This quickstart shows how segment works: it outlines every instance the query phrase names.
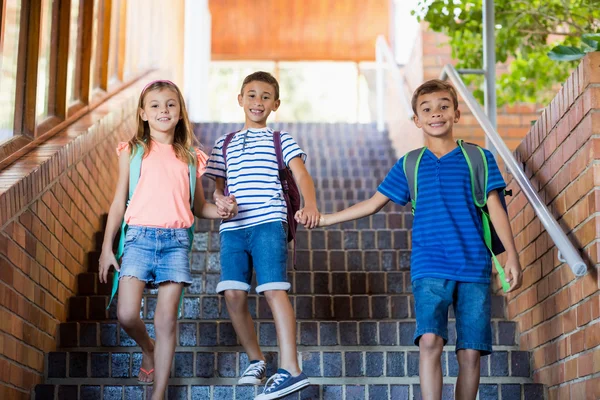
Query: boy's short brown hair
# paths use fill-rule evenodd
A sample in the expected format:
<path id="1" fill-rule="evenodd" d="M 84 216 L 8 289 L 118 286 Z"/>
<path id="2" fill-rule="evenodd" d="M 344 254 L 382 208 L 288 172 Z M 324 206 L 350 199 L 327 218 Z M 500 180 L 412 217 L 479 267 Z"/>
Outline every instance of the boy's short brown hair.
<path id="1" fill-rule="evenodd" d="M 411 102 L 412 108 L 415 115 L 417 114 L 417 100 L 419 96 L 428 94 L 432 93 L 445 91 L 449 93 L 452 99 L 454 106 L 454 110 L 458 110 L 458 100 L 456 91 L 454 87 L 449 83 L 445 81 L 437 79 L 433 79 L 427 81 L 422 84 L 414 91 Z"/>
<path id="2" fill-rule="evenodd" d="M 245 86 L 249 83 L 255 81 L 263 82 L 269 84 L 273 86 L 275 91 L 274 96 L 274 100 L 279 100 L 279 85 L 277 80 L 270 73 L 262 71 L 257 71 L 247 76 L 244 80 L 240 92 L 243 96 L 243 91 Z"/>

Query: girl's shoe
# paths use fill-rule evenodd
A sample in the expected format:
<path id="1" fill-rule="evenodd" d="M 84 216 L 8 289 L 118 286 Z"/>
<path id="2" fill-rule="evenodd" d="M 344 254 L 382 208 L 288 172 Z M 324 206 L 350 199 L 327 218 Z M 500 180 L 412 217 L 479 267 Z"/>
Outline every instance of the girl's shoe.
<path id="1" fill-rule="evenodd" d="M 259 385 L 265 382 L 266 376 L 266 364 L 263 360 L 251 362 L 242 375 L 238 382 L 238 385 Z"/>
<path id="2" fill-rule="evenodd" d="M 147 377 L 154 372 L 154 368 L 153 368 L 150 370 L 149 371 L 141 367 L 140 366 L 140 370 L 139 374 L 144 374 L 147 376 Z M 138 383 L 144 385 L 152 385 L 154 381 L 153 379 L 149 381 L 142 381 L 139 379 L 139 375 L 138 376 Z"/>
<path id="3" fill-rule="evenodd" d="M 284 397 L 289 394 L 300 390 L 310 384 L 308 378 L 302 371 L 299 376 L 294 377 L 287 371 L 283 369 L 278 369 L 277 373 L 270 378 L 267 382 L 263 393 L 257 396 L 254 400 L 265 400 L 278 399 Z"/>

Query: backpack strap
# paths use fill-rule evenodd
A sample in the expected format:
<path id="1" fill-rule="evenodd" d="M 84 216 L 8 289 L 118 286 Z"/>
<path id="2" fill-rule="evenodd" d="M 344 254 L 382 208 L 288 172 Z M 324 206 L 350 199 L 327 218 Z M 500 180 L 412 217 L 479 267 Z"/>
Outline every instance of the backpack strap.
<path id="1" fill-rule="evenodd" d="M 275 152 L 278 164 L 278 169 L 282 169 L 286 168 L 286 166 L 284 162 L 283 157 L 281 145 L 281 135 L 280 131 L 276 131 L 273 133 L 273 137 Z"/>
<path id="2" fill-rule="evenodd" d="M 239 132 L 240 131 L 238 131 L 227 134 L 224 140 L 222 147 L 222 155 L 224 160 L 225 168 L 225 173 L 227 173 L 227 150 L 229 145 L 235 134 Z M 224 195 L 228 196 L 229 192 L 227 184 L 225 184 L 224 191 Z"/>
<path id="3" fill-rule="evenodd" d="M 403 163 L 403 168 L 408 184 L 410 199 L 411 199 L 412 213 L 414 214 L 416 208 L 417 194 L 417 190 L 418 170 L 421 159 L 427 147 L 422 148 L 413 150 L 407 153 L 404 158 Z"/>
<path id="4" fill-rule="evenodd" d="M 500 279 L 502 287 L 505 292 L 511 287 L 506 280 L 505 273 L 492 248 L 492 223 L 486 206 L 487 200 L 488 166 L 486 155 L 481 147 L 477 145 L 459 140 L 457 142 L 466 160 L 470 173 L 472 194 L 474 203 L 481 213 L 483 230 L 484 241 L 491 254 L 494 265 Z"/>
<path id="5" fill-rule="evenodd" d="M 481 147 L 474 144 L 465 142 L 462 140 L 458 140 L 458 144 L 465 158 L 469 168 L 471 179 L 471 184 L 473 200 L 476 206 L 480 208 L 484 207 L 487 203 L 488 164 L 487 159 L 483 150 Z"/>
<path id="6" fill-rule="evenodd" d="M 227 134 L 224 140 L 222 147 L 222 155 L 224 160 L 225 166 L 226 170 L 227 168 L 227 149 L 231 141 L 235 135 L 235 134 L 239 132 L 240 131 L 238 131 Z"/>

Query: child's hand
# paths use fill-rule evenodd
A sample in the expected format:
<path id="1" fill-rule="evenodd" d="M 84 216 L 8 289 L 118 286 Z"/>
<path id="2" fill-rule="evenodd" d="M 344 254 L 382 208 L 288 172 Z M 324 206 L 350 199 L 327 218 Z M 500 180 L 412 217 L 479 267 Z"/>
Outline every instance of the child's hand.
<path id="1" fill-rule="evenodd" d="M 224 219 L 228 219 L 233 217 L 237 214 L 238 210 L 237 201 L 233 195 L 225 196 L 220 196 L 216 195 L 215 198 L 215 203 L 217 207 L 217 212 L 219 216 Z"/>
<path id="2" fill-rule="evenodd" d="M 108 273 L 111 266 L 114 266 L 117 271 L 120 271 L 120 267 L 111 249 L 107 251 L 102 251 L 99 261 L 99 279 L 100 283 L 108 283 Z"/>
<path id="3" fill-rule="evenodd" d="M 510 282 L 510 287 L 507 293 L 516 290 L 521 286 L 522 282 L 522 272 L 518 257 L 519 256 L 509 256 L 504 269 L 507 282 Z"/>
<path id="4" fill-rule="evenodd" d="M 319 222 L 320 214 L 317 208 L 313 206 L 307 206 L 297 212 L 295 217 L 297 221 L 305 226 L 305 228 L 310 229 L 317 227 Z"/>

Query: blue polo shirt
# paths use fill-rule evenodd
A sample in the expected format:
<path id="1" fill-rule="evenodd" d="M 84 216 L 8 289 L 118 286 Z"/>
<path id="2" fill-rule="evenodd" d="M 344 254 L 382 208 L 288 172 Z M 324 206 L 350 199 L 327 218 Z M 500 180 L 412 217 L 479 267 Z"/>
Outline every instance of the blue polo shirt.
<path id="1" fill-rule="evenodd" d="M 431 277 L 467 282 L 489 283 L 491 275 L 491 256 L 484 242 L 481 218 L 472 198 L 470 175 L 466 160 L 460 148 L 456 148 L 439 159 L 428 148 L 424 153 L 419 166 L 418 175 L 418 199 L 414 216 L 412 236 L 411 277 L 413 281 L 420 278 Z M 393 167 L 377 190 L 397 204 L 404 205 L 410 201 L 408 184 L 403 168 L 403 157 Z M 493 155 L 488 150 L 484 150 L 488 163 L 488 177 L 487 194 L 494 190 L 501 190 L 506 186 Z"/>

